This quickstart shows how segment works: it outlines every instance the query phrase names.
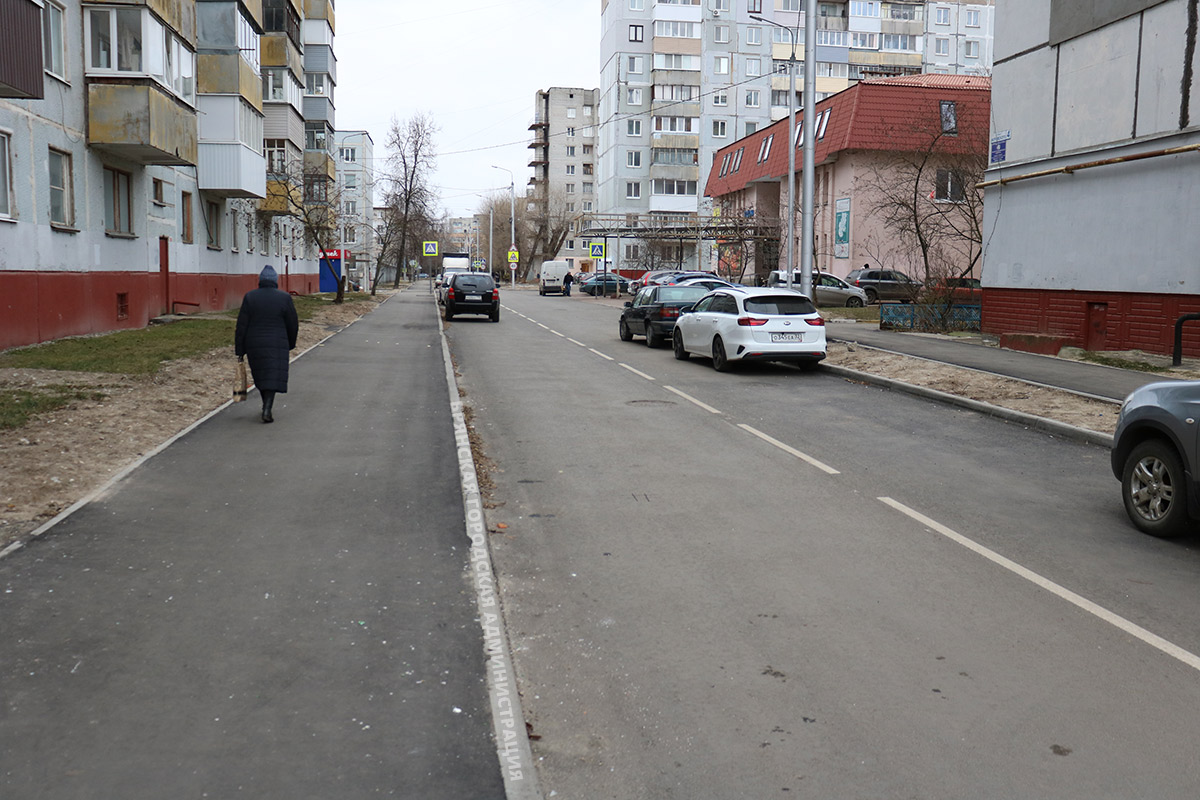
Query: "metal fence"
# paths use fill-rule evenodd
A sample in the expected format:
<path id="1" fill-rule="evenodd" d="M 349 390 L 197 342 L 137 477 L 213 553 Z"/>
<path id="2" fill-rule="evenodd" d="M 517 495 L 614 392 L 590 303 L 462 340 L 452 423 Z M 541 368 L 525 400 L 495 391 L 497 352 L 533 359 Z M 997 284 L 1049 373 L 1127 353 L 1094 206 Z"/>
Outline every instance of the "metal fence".
<path id="1" fill-rule="evenodd" d="M 880 307 L 880 329 L 926 331 L 930 332 L 949 331 L 979 331 L 981 327 L 981 304 L 922 304 L 882 303 Z"/>

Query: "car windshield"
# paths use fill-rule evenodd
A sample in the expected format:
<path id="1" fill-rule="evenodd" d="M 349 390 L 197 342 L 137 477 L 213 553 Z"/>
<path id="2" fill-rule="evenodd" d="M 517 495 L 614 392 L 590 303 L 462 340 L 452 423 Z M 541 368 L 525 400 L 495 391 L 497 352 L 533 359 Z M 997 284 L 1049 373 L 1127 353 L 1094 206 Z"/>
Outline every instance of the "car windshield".
<path id="1" fill-rule="evenodd" d="M 493 279 L 489 276 L 485 275 L 466 274 L 457 276 L 454 283 L 456 287 L 465 291 L 491 292 L 494 287 Z"/>
<path id="2" fill-rule="evenodd" d="M 659 292 L 658 299 L 665 302 L 676 301 L 684 301 L 693 302 L 708 293 L 707 287 L 701 286 L 671 286 L 662 288 Z"/>
<path id="3" fill-rule="evenodd" d="M 770 315 L 803 315 L 817 313 L 810 300 L 802 296 L 778 295 L 768 295 L 748 298 L 744 302 L 746 312 Z"/>

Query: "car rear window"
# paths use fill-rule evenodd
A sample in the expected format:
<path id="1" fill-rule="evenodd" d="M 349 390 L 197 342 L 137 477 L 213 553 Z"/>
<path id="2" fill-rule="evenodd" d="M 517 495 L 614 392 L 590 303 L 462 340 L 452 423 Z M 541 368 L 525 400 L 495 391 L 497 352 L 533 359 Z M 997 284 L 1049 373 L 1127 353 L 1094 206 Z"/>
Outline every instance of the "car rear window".
<path id="1" fill-rule="evenodd" d="M 663 287 L 659 292 L 659 300 L 667 302 L 674 301 L 686 301 L 693 302 L 708 293 L 709 289 L 703 286 L 671 286 Z"/>
<path id="2" fill-rule="evenodd" d="M 817 313 L 810 300 L 802 296 L 784 295 L 764 295 L 745 299 L 744 305 L 747 313 L 752 313 L 772 315 L 801 315 Z"/>
<path id="3" fill-rule="evenodd" d="M 466 274 L 457 276 L 454 283 L 456 287 L 466 291 L 491 292 L 494 288 L 494 282 L 491 276 L 487 275 Z"/>

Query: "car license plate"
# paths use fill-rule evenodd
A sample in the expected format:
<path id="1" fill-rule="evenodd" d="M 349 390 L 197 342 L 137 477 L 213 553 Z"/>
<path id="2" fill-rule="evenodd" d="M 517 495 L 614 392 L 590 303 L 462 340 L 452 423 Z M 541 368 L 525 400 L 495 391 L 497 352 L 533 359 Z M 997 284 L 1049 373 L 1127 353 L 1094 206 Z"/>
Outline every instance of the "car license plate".
<path id="1" fill-rule="evenodd" d="M 466 295 L 464 299 L 467 301 L 480 301 L 483 297 L 480 295 Z"/>
<path id="2" fill-rule="evenodd" d="M 803 334 L 797 333 L 771 333 L 771 342 L 803 342 L 804 338 Z"/>

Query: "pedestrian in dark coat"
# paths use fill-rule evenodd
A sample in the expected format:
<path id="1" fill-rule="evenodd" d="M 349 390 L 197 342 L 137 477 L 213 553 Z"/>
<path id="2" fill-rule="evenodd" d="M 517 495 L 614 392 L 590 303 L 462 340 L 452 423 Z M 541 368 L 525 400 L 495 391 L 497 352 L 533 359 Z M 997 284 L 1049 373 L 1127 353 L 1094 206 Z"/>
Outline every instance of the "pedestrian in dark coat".
<path id="1" fill-rule="evenodd" d="M 248 355 L 251 374 L 262 399 L 262 422 L 273 423 L 273 403 L 276 392 L 288 392 L 289 351 L 296 347 L 298 332 L 298 317 L 291 296 L 278 288 L 278 276 L 273 267 L 268 264 L 259 275 L 259 288 L 244 294 L 236 325 L 235 352 L 239 360 Z"/>
<path id="2" fill-rule="evenodd" d="M 572 285 L 574 281 L 574 277 L 570 271 L 565 273 L 563 280 L 563 292 L 564 296 L 570 296 Z"/>

